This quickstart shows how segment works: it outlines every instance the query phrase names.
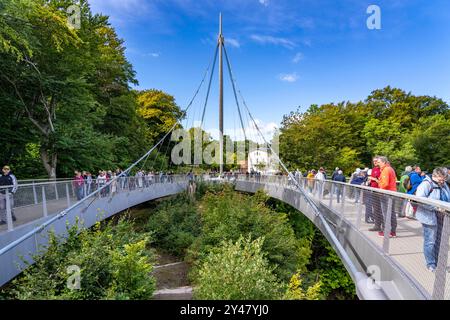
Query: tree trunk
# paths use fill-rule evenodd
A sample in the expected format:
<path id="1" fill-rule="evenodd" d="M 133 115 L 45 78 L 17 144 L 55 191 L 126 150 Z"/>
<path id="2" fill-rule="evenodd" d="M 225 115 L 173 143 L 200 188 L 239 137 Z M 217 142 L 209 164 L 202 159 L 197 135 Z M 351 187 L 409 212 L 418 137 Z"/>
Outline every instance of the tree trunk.
<path id="1" fill-rule="evenodd" d="M 57 154 L 55 154 L 49 155 L 49 153 L 45 148 L 41 148 L 40 151 L 40 155 L 44 166 L 46 170 L 49 177 L 49 179 L 54 180 L 56 179 L 56 174 L 57 158 Z"/>

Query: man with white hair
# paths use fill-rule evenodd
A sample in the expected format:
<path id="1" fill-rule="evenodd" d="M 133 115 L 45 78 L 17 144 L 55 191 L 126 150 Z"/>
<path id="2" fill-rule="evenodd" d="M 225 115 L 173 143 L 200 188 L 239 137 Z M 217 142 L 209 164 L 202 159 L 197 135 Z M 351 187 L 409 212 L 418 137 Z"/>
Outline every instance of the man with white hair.
<path id="1" fill-rule="evenodd" d="M 444 212 L 439 212 L 435 207 L 426 205 L 419 205 L 417 209 L 416 216 L 417 220 L 422 223 L 424 240 L 424 254 L 428 270 L 434 272 L 436 268 L 438 260 L 440 242 L 443 224 Z M 446 202 L 450 202 L 450 189 L 446 182 L 448 178 L 448 168 L 440 167 L 435 169 L 432 174 L 432 177 L 426 176 L 422 182 L 418 187 L 416 192 L 416 196 L 430 199 L 439 200 Z"/>
<path id="2" fill-rule="evenodd" d="M 345 183 L 346 181 L 345 177 L 342 170 L 338 170 L 337 174 L 334 176 L 333 181 L 335 181 Z M 342 193 L 343 185 L 339 184 L 335 184 L 336 187 L 337 203 L 340 203 L 340 199 L 342 195 Z"/>
<path id="3" fill-rule="evenodd" d="M 381 170 L 381 174 L 377 181 L 380 189 L 390 191 L 397 191 L 396 180 L 396 174 L 394 170 L 391 166 L 389 161 L 387 157 L 381 156 L 378 159 L 378 165 Z M 370 231 L 377 231 L 375 229 L 379 228 L 378 234 L 380 237 L 384 237 L 384 233 L 385 217 L 390 212 L 387 212 L 388 207 L 387 202 L 387 198 L 381 195 L 380 200 L 381 208 L 381 212 L 374 212 L 375 227 Z M 397 218 L 396 214 L 392 209 L 390 213 L 391 229 L 388 237 L 396 238 Z M 391 207 L 394 208 L 394 203 Z"/>

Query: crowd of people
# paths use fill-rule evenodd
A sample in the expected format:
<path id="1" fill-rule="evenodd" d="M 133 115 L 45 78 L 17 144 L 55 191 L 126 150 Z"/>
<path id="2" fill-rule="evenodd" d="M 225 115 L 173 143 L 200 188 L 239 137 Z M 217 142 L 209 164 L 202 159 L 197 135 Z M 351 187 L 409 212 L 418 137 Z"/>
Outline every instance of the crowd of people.
<path id="1" fill-rule="evenodd" d="M 330 180 L 353 185 L 365 186 L 371 188 L 403 193 L 429 199 L 450 202 L 450 168 L 444 167 L 435 168 L 431 173 L 423 172 L 420 166 L 407 166 L 401 175 L 398 183 L 395 170 L 385 156 L 375 156 L 372 168 L 358 169 L 351 175 L 348 181 L 342 170 L 336 168 L 331 175 Z M 423 205 L 404 198 L 399 206 L 399 211 L 392 210 L 390 221 L 390 229 L 389 238 L 397 238 L 397 216 L 417 220 L 422 224 L 424 241 L 424 254 L 428 270 L 433 272 L 436 268 L 439 254 L 439 248 L 444 216 L 437 207 Z M 360 200 L 365 206 L 365 222 L 373 225 L 368 231 L 377 232 L 379 236 L 384 237 L 385 221 L 388 205 L 388 198 L 377 192 L 364 192 L 368 189 L 358 188 L 350 188 L 349 197 L 354 198 L 357 204 Z M 327 177 L 325 169 L 321 167 L 318 171 L 312 170 L 302 175 L 298 169 L 292 173 L 297 178 L 304 177 L 308 179 L 308 187 L 311 193 L 315 182 L 325 181 Z M 334 190 L 338 204 L 341 200 L 344 184 L 336 184 Z"/>
<path id="2" fill-rule="evenodd" d="M 102 197 L 107 195 L 116 193 L 119 187 L 123 189 L 127 188 L 132 190 L 138 188 L 149 187 L 151 184 L 156 183 L 173 182 L 174 176 L 173 171 L 161 171 L 157 172 L 153 171 L 138 170 L 133 176 L 126 172 L 125 173 L 119 168 L 114 171 L 110 170 L 106 171 L 102 170 L 99 171 L 97 176 L 93 176 L 90 172 L 76 170 L 73 180 L 73 185 L 77 200 L 80 200 L 96 190 L 101 189 L 99 195 Z M 111 184 L 106 187 L 103 187 L 108 184 L 112 180 Z M 114 178 L 119 177 L 118 180 Z"/>
<path id="3" fill-rule="evenodd" d="M 442 167 L 435 168 L 430 174 L 422 170 L 420 166 L 407 166 L 397 182 L 397 174 L 385 156 L 375 156 L 371 168 L 358 168 L 352 173 L 348 180 L 340 168 L 335 168 L 329 179 L 324 168 L 320 167 L 318 171 L 311 170 L 303 174 L 298 169 L 289 176 L 289 183 L 293 183 L 292 177 L 299 182 L 301 178 L 307 178 L 307 187 L 311 193 L 317 184 L 322 194 L 334 192 L 338 203 L 342 201 L 345 184 L 364 186 L 369 188 L 349 188 L 347 196 L 353 198 L 356 203 L 360 201 L 365 207 L 365 222 L 373 225 L 368 231 L 377 232 L 379 236 L 384 237 L 385 221 L 388 210 L 388 198 L 377 192 L 370 192 L 371 189 L 379 189 L 394 192 L 404 193 L 418 197 L 450 202 L 450 168 Z M 174 182 L 174 172 L 159 172 L 139 170 L 133 175 L 118 169 L 114 171 L 99 171 L 96 177 L 89 172 L 76 170 L 73 182 L 74 192 L 79 201 L 96 190 L 101 189 L 98 196 L 102 197 L 116 193 L 118 189 L 131 189 L 148 187 L 154 183 Z M 393 238 L 397 237 L 397 217 L 403 217 L 417 220 L 422 224 L 424 241 L 424 254 L 428 270 L 432 271 L 436 269 L 443 223 L 443 214 L 435 207 L 427 205 L 421 205 L 411 199 L 401 199 L 400 211 L 391 210 L 389 237 Z M 7 224 L 7 204 L 9 200 L 13 222 L 17 220 L 14 213 L 14 195 L 18 188 L 18 183 L 9 166 L 3 166 L 0 178 L 0 201 L 0 225 Z M 196 176 L 192 170 L 187 174 L 189 191 L 195 193 L 196 183 Z M 238 171 L 229 171 L 224 173 L 223 178 L 230 180 L 237 179 Z M 247 178 L 261 179 L 261 173 L 253 170 L 245 173 Z M 323 188 L 325 180 L 340 182 L 331 190 Z M 212 171 L 208 173 L 212 178 L 219 173 Z"/>

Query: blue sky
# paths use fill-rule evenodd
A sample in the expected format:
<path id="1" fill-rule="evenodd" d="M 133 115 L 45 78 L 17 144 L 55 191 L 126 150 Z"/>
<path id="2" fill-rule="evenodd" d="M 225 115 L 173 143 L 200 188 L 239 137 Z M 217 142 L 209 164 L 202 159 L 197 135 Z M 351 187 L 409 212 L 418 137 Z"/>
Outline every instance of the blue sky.
<path id="1" fill-rule="evenodd" d="M 419 95 L 435 95 L 450 103 L 450 0 L 308 0 L 90 0 L 92 9 L 110 16 L 110 20 L 127 47 L 126 55 L 136 70 L 140 89 L 157 88 L 174 95 L 178 104 L 184 109 L 199 83 L 214 52 L 217 37 L 219 11 L 223 14 L 224 37 L 237 82 L 252 112 L 267 133 L 282 120 L 283 115 L 300 107 L 304 111 L 309 105 L 345 101 L 358 101 L 368 96 L 372 90 L 391 85 Z M 226 74 L 225 95 L 225 126 L 231 133 L 239 124 L 230 83 Z M 215 127 L 218 120 L 217 76 L 215 76 L 207 113 L 206 127 Z M 381 30 L 369 30 L 366 25 L 367 9 L 373 3 L 381 8 Z M 191 111 L 190 119 L 198 120 L 206 91 L 205 85 Z"/>

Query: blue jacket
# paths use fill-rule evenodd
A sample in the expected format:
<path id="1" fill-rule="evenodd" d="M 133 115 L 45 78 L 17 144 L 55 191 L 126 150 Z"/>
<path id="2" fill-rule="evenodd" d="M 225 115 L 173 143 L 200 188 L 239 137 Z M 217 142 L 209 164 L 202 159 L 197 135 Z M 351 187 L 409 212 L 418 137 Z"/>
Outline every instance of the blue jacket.
<path id="1" fill-rule="evenodd" d="M 356 178 L 355 176 L 351 182 L 351 184 L 358 185 L 362 185 L 366 180 L 364 176 L 356 176 Z"/>
<path id="2" fill-rule="evenodd" d="M 426 197 L 429 199 L 440 200 L 444 198 L 445 196 L 448 201 L 450 198 L 450 189 L 446 183 L 442 188 L 427 176 L 419 186 L 417 189 L 416 196 L 421 197 Z M 419 204 L 417 210 L 416 214 L 416 218 L 423 224 L 434 226 L 437 225 L 437 220 L 436 213 L 433 206 Z"/>
<path id="3" fill-rule="evenodd" d="M 334 181 L 343 182 L 345 183 L 346 181 L 346 179 L 344 175 L 342 174 L 336 174 L 333 179 Z"/>
<path id="4" fill-rule="evenodd" d="M 415 172 L 413 172 L 409 175 L 411 186 L 412 186 L 411 190 L 408 191 L 407 194 L 414 194 L 416 191 L 418 187 L 422 182 L 425 179 Z"/>

